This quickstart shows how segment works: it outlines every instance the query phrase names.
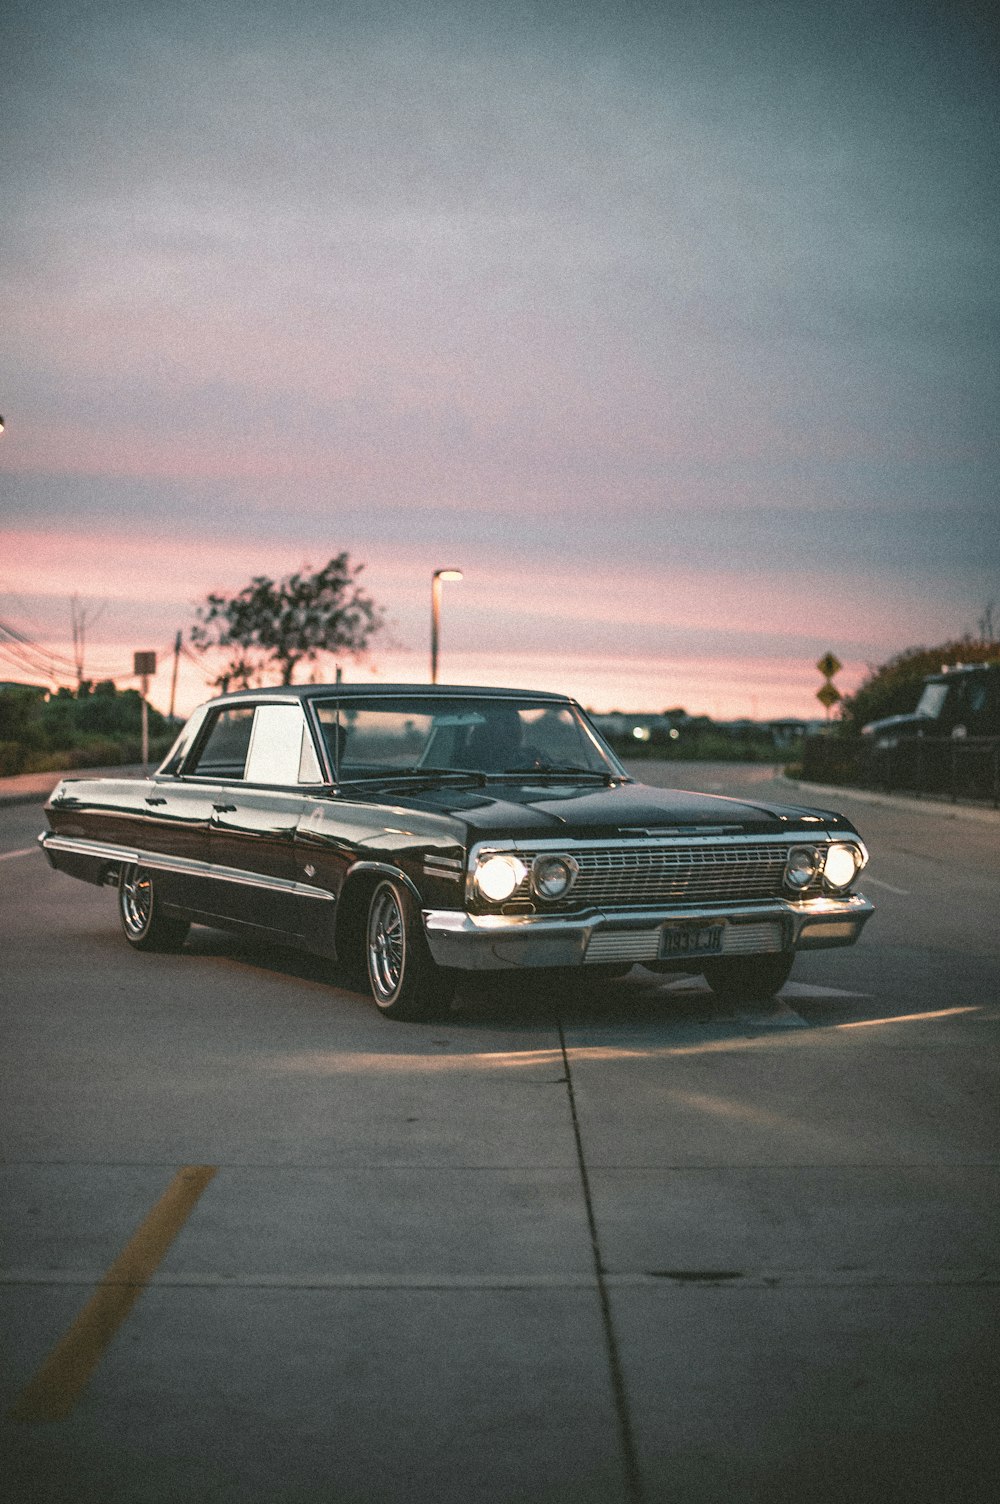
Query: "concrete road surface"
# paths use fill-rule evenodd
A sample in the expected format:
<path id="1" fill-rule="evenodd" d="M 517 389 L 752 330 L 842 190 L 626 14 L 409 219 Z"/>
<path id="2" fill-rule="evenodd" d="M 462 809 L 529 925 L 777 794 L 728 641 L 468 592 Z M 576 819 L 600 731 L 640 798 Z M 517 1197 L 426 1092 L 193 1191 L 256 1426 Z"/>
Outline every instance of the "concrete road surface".
<path id="1" fill-rule="evenodd" d="M 3 991 L 0 1486 L 13 1503 L 393 1504 L 562 1501 L 568 1504 L 992 1501 L 1000 1474 L 1000 1224 L 997 1098 L 1000 1033 L 1000 822 L 861 804 L 840 796 L 874 853 L 864 887 L 880 907 L 857 949 L 801 957 L 776 1007 L 728 1011 L 695 979 L 658 978 L 638 968 L 622 983 L 556 992 L 519 983 L 464 993 L 444 1024 L 390 1024 L 314 961 L 198 928 L 179 956 L 138 955 L 119 937 L 112 895 L 51 872 L 33 848 L 42 813 L 29 805 L 0 810 L 0 985 Z M 718 792 L 771 793 L 770 769 L 648 765 L 645 777 Z"/>

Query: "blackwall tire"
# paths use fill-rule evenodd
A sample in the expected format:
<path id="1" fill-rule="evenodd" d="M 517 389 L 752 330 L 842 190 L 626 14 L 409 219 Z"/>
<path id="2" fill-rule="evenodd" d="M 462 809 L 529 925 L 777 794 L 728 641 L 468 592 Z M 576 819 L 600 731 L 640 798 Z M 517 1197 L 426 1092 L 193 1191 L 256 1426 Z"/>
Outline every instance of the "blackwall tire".
<path id="1" fill-rule="evenodd" d="M 408 888 L 399 880 L 387 878 L 379 882 L 371 895 L 365 933 L 365 955 L 369 988 L 379 1011 L 388 1018 L 404 1020 L 428 1019 L 446 1011 L 450 1004 L 458 981 L 455 973 L 438 968 L 431 957 L 423 932 L 420 913 Z"/>
<path id="2" fill-rule="evenodd" d="M 125 939 L 136 949 L 147 951 L 178 951 L 183 945 L 190 927 L 189 922 L 164 915 L 156 894 L 153 876 L 147 869 L 134 864 L 124 867 L 121 873 L 118 892 L 119 915 Z"/>
<path id="3" fill-rule="evenodd" d="M 762 1002 L 773 998 L 787 981 L 794 962 L 794 954 L 781 953 L 756 956 L 725 958 L 705 963 L 703 974 L 713 992 L 724 1001 Z"/>

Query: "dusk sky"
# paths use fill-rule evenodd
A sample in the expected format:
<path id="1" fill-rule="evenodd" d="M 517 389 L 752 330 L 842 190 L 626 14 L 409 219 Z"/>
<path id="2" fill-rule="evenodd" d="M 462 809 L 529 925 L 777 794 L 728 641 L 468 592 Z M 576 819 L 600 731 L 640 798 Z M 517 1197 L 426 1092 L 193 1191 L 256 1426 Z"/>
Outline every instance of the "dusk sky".
<path id="1" fill-rule="evenodd" d="M 718 716 L 818 715 L 816 659 L 830 648 L 844 661 L 843 689 L 896 651 L 973 631 L 988 602 L 1000 600 L 1000 510 L 998 506 L 998 33 L 980 5 L 844 3 L 591 3 L 84 3 L 6 0 L 0 69 L 3 140 L 0 618 L 68 658 L 72 594 L 93 613 L 87 672 L 127 674 L 133 649 L 167 650 L 203 596 L 350 552 L 393 625 L 367 663 L 343 665 L 347 679 L 426 679 L 431 571 L 457 565 L 466 578 L 444 588 L 442 679 L 566 690 L 596 709 L 680 706 Z M 181 674 L 182 711 L 210 692 L 190 663 Z M 151 698 L 166 709 L 170 666 L 164 663 Z M 37 678 L 4 657 L 0 678 Z"/>

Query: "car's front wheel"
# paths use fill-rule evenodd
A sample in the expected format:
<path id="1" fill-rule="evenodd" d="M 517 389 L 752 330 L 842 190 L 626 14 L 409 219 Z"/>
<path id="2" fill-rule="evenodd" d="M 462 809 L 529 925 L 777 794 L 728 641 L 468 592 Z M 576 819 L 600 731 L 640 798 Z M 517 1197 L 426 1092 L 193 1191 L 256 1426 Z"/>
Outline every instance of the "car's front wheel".
<path id="1" fill-rule="evenodd" d="M 423 933 L 419 911 L 413 897 L 402 882 L 388 878 L 379 882 L 371 896 L 368 912 L 365 950 L 368 980 L 375 1003 L 385 1016 L 395 1019 L 423 1019 L 445 1010 L 451 1003 L 457 980 L 455 974 L 441 969 L 434 962 Z"/>
<path id="2" fill-rule="evenodd" d="M 118 893 L 119 913 L 124 934 L 130 944 L 140 950 L 163 951 L 180 950 L 191 926 L 187 921 L 165 915 L 155 892 L 152 873 L 137 864 L 123 868 L 120 878 Z"/>
<path id="3" fill-rule="evenodd" d="M 726 958 L 706 962 L 703 974 L 713 992 L 723 1000 L 756 1002 L 769 1000 L 777 993 L 788 979 L 794 962 L 794 954 L 781 953 L 756 956 Z"/>

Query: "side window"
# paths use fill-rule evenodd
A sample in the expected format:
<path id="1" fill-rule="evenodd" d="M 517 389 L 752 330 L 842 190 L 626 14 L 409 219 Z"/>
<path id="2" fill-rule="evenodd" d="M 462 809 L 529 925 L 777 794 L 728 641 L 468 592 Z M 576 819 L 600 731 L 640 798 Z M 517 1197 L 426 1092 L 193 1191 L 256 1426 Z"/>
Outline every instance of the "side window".
<path id="1" fill-rule="evenodd" d="M 987 698 L 987 686 L 984 678 L 970 680 L 968 695 L 968 707 L 971 714 L 978 715 L 984 710 Z"/>
<path id="2" fill-rule="evenodd" d="M 209 734 L 191 771 L 198 776 L 233 779 L 242 778 L 250 744 L 254 713 L 253 707 L 240 706 L 216 712 Z"/>
<path id="3" fill-rule="evenodd" d="M 184 726 L 157 772 L 161 774 L 176 775 L 197 739 L 206 715 L 205 707 L 200 707 L 193 714 Z"/>
<path id="4" fill-rule="evenodd" d="M 321 774 L 302 710 L 298 704 L 270 704 L 257 707 L 244 776 L 250 782 L 290 785 L 321 782 Z"/>

